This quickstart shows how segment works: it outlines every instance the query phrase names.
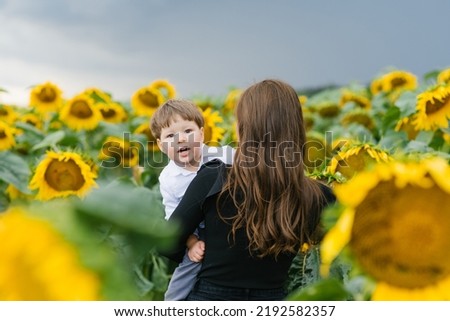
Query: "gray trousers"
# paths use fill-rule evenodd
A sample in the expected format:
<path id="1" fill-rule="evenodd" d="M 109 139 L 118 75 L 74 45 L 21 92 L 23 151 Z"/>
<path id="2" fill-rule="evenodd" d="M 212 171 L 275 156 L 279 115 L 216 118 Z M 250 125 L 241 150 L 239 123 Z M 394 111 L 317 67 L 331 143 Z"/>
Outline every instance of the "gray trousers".
<path id="1" fill-rule="evenodd" d="M 164 301 L 176 301 L 185 300 L 191 291 L 195 284 L 197 280 L 197 276 L 201 268 L 201 262 L 194 262 L 190 260 L 186 252 L 181 263 L 175 269 L 169 283 L 168 288 L 165 294 Z"/>

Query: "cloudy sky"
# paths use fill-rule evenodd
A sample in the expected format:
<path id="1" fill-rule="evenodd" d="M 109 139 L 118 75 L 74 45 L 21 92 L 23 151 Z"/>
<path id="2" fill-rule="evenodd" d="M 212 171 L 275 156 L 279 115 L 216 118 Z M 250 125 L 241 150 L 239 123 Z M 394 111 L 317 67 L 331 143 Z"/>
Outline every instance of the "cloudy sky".
<path id="1" fill-rule="evenodd" d="M 189 98 L 195 95 L 225 95 L 230 86 L 245 87 L 261 79 L 271 77 L 285 80 L 297 88 L 313 87 L 330 84 L 344 85 L 354 81 L 365 83 L 387 68 L 392 67 L 412 72 L 419 77 L 428 72 L 450 66 L 450 0 L 413 1 L 409 0 L 347 0 L 343 1 L 319 0 L 94 0 L 0 0 L 0 87 L 9 92 L 0 94 L 0 103 L 28 104 L 30 86 L 47 81 L 56 83 L 67 98 L 89 87 L 95 86 L 109 92 L 118 100 L 129 100 L 134 91 L 159 78 L 167 79 L 176 87 L 179 97 Z"/>

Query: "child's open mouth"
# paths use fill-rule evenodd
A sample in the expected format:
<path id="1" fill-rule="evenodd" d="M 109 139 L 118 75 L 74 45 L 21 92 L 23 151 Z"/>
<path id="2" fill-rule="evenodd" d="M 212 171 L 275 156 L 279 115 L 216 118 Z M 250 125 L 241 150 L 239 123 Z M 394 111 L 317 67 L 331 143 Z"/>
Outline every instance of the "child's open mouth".
<path id="1" fill-rule="evenodd" d="M 179 149 L 178 152 L 179 153 L 183 153 L 188 151 L 191 149 L 188 147 L 183 147 Z"/>

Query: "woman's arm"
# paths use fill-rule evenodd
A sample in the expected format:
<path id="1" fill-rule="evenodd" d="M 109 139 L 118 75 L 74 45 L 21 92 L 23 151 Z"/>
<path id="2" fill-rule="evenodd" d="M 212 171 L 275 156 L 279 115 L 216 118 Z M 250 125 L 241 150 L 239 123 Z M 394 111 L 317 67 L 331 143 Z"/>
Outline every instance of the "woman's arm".
<path id="1" fill-rule="evenodd" d="M 166 251 L 162 253 L 165 256 L 180 263 L 185 253 L 186 247 L 186 243 L 189 237 L 204 219 L 204 214 L 202 210 L 202 205 L 208 194 L 218 177 L 220 170 L 220 166 L 205 166 L 200 170 L 187 189 L 186 192 L 181 201 L 171 216 L 168 221 L 177 225 L 179 229 L 179 234 L 175 240 L 174 245 L 170 251 Z"/>

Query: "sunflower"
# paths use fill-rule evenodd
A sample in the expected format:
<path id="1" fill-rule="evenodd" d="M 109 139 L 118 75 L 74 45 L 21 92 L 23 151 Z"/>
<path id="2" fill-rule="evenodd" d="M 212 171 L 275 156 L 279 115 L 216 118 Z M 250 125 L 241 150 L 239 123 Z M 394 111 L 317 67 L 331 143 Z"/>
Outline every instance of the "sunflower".
<path id="1" fill-rule="evenodd" d="M 8 150 L 16 144 L 14 136 L 15 130 L 10 126 L 7 123 L 0 121 L 0 151 L 4 150 Z"/>
<path id="2" fill-rule="evenodd" d="M 437 82 L 439 83 L 443 83 L 450 84 L 450 68 L 446 69 L 445 69 L 440 72 L 437 77 Z"/>
<path id="3" fill-rule="evenodd" d="M 383 85 L 382 80 L 381 78 L 377 78 L 373 80 L 370 85 L 370 92 L 373 94 L 371 95 L 375 95 L 382 92 L 383 90 Z"/>
<path id="4" fill-rule="evenodd" d="M 305 95 L 299 95 L 298 98 L 301 105 L 303 107 L 306 103 L 308 99 L 309 98 Z"/>
<path id="5" fill-rule="evenodd" d="M 108 103 L 112 102 L 112 99 L 110 95 L 102 90 L 96 87 L 91 87 L 86 89 L 81 93 L 84 94 L 85 94 L 92 98 L 95 103 Z"/>
<path id="6" fill-rule="evenodd" d="M 430 158 L 419 161 L 399 161 L 378 164 L 370 171 L 362 172 L 350 182 L 336 187 L 335 191 L 338 201 L 345 209 L 335 226 L 326 235 L 321 246 L 322 273 L 327 274 L 330 264 L 348 243 L 352 253 L 364 271 L 377 281 L 377 285 L 372 296 L 372 300 L 450 300 L 450 258 L 447 254 L 450 246 L 450 167 L 444 159 Z"/>
<path id="7" fill-rule="evenodd" d="M 225 113 L 226 112 L 232 112 L 237 104 L 238 101 L 243 91 L 241 90 L 243 89 L 236 88 L 229 91 L 225 99 L 224 106 Z"/>
<path id="8" fill-rule="evenodd" d="M 313 172 L 317 169 L 319 169 L 325 165 L 327 161 L 327 157 L 329 157 L 331 152 L 329 146 L 326 144 L 325 137 L 322 133 L 312 131 L 307 132 L 306 142 L 304 148 L 304 155 L 303 162 L 306 169 L 309 173 Z"/>
<path id="9" fill-rule="evenodd" d="M 149 84 L 149 88 L 158 90 L 161 93 L 165 100 L 171 99 L 175 97 L 176 95 L 176 91 L 174 86 L 166 80 L 162 79 L 159 79 L 154 81 Z"/>
<path id="10" fill-rule="evenodd" d="M 359 124 L 370 130 L 371 130 L 375 127 L 375 123 L 373 119 L 367 111 L 363 109 L 355 109 L 347 112 L 343 116 L 341 120 L 341 123 L 344 127 L 350 124 L 354 123 Z"/>
<path id="11" fill-rule="evenodd" d="M 402 90 L 413 90 L 417 88 L 417 77 L 413 74 L 405 71 L 397 70 L 388 73 L 381 77 L 382 88 L 383 92 L 389 93 L 390 92 Z"/>
<path id="12" fill-rule="evenodd" d="M 85 161 L 81 155 L 73 152 L 61 152 L 47 151 L 46 156 L 39 164 L 36 169 L 33 177 L 29 185 L 30 190 L 39 189 L 36 199 L 47 200 L 59 197 L 66 197 L 70 195 L 75 195 L 82 197 L 93 187 L 97 186 L 95 179 L 97 177 L 96 173 L 92 170 L 90 165 Z"/>
<path id="13" fill-rule="evenodd" d="M 62 92 L 57 85 L 50 82 L 46 82 L 36 86 L 31 90 L 30 96 L 30 100 L 29 105 L 37 110 L 39 113 L 44 114 L 49 112 L 53 112 L 57 111 L 62 107 L 63 103 Z"/>
<path id="14" fill-rule="evenodd" d="M 448 128 L 448 120 L 450 117 L 450 85 L 438 85 L 418 95 L 416 107 L 417 113 L 414 123 L 417 130 L 434 130 L 438 128 Z"/>
<path id="15" fill-rule="evenodd" d="M 107 122 L 112 123 L 120 123 L 126 120 L 127 118 L 127 114 L 124 108 L 119 104 L 114 102 L 110 102 L 108 103 L 97 103 L 96 106 L 99 110 L 102 116 L 102 119 Z"/>
<path id="16" fill-rule="evenodd" d="M 102 118 L 100 111 L 94 106 L 94 102 L 88 95 L 84 94 L 79 94 L 74 97 L 65 104 L 60 113 L 60 119 L 70 128 L 77 130 L 91 130 L 97 127 Z"/>
<path id="17" fill-rule="evenodd" d="M 450 134 L 446 133 L 443 133 L 443 138 L 445 142 L 449 147 L 450 145 Z"/>
<path id="18" fill-rule="evenodd" d="M 342 107 L 346 104 L 350 102 L 354 103 L 356 106 L 365 110 L 369 110 L 371 107 L 371 102 L 368 98 L 363 95 L 357 94 L 348 90 L 344 90 L 341 96 L 339 104 Z"/>
<path id="19" fill-rule="evenodd" d="M 341 111 L 341 107 L 337 103 L 328 101 L 326 101 L 316 106 L 314 106 L 314 110 L 316 110 L 319 115 L 324 118 L 332 118 L 338 115 Z"/>
<path id="20" fill-rule="evenodd" d="M 65 240 L 53 227 L 49 222 L 38 218 L 20 208 L 12 208 L 0 216 L 0 269 L 0 300 L 23 301 L 96 300 L 100 300 L 101 283 L 97 275 L 82 265 L 76 248 Z"/>
<path id="21" fill-rule="evenodd" d="M 220 141 L 223 137 L 225 132 L 225 129 L 216 126 L 224 121 L 217 111 L 213 112 L 211 108 L 208 108 L 201 112 L 205 120 L 204 127 L 204 138 L 205 144 L 214 146 L 218 145 Z"/>
<path id="22" fill-rule="evenodd" d="M 165 100 L 164 96 L 158 89 L 150 87 L 151 86 L 147 86 L 141 88 L 135 92 L 132 96 L 131 100 L 131 104 L 137 116 L 152 116 L 156 110 Z"/>
<path id="23" fill-rule="evenodd" d="M 43 125 L 43 122 L 41 118 L 35 114 L 31 113 L 26 113 L 20 116 L 19 115 L 18 121 L 25 123 L 26 123 L 39 129 L 42 129 Z"/>
<path id="24" fill-rule="evenodd" d="M 147 138 L 147 142 L 148 150 L 151 151 L 159 151 L 159 147 L 158 147 L 156 138 L 153 135 L 150 129 L 150 127 L 148 123 L 143 123 L 135 129 L 134 133 L 138 134 L 142 134 L 146 136 Z"/>
<path id="25" fill-rule="evenodd" d="M 352 179 L 356 173 L 362 171 L 370 164 L 376 162 L 386 162 L 390 161 L 390 158 L 386 152 L 368 144 L 357 144 L 348 146 L 337 153 L 331 160 L 326 170 L 326 172 L 333 175 L 339 172 L 344 177 L 348 180 Z"/>
<path id="26" fill-rule="evenodd" d="M 395 131 L 402 131 L 406 132 L 409 140 L 414 140 L 418 134 L 419 132 L 415 127 L 413 124 L 413 117 L 404 117 L 397 122 L 395 129 Z"/>
<path id="27" fill-rule="evenodd" d="M 99 159 L 104 160 L 108 160 L 112 159 L 114 161 L 114 165 L 120 165 L 125 168 L 134 167 L 132 166 L 138 165 L 139 159 L 139 149 L 133 144 L 123 139 L 116 137 L 111 136 L 107 138 L 102 147 L 99 154 Z"/>
<path id="28" fill-rule="evenodd" d="M 1 104 L 0 105 L 0 121 L 3 121 L 11 125 L 18 117 L 18 115 L 12 107 L 7 105 Z"/>
<path id="29" fill-rule="evenodd" d="M 310 110 L 305 108 L 304 110 L 303 108 L 303 121 L 305 128 L 306 131 L 310 131 L 314 127 L 316 120 L 314 114 Z"/>

